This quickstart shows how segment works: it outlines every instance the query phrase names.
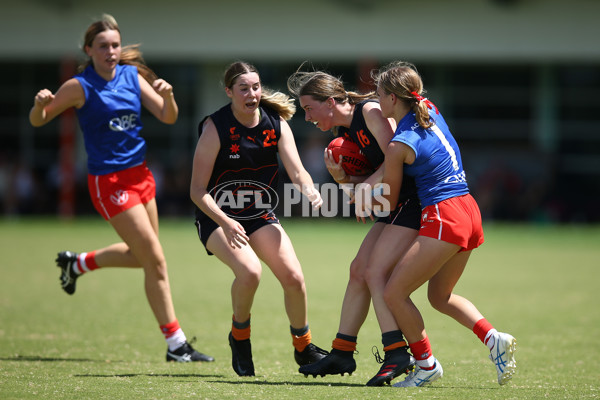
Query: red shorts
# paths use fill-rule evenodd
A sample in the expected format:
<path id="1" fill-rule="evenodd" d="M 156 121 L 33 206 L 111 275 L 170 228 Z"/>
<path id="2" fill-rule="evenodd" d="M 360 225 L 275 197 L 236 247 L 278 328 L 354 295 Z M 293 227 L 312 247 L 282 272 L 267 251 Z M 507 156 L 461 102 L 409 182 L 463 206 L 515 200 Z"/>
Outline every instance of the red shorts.
<path id="1" fill-rule="evenodd" d="M 143 162 L 143 164 L 120 171 L 103 175 L 92 175 L 88 174 L 88 187 L 91 199 L 96 209 L 103 217 L 107 221 L 118 214 L 138 204 L 146 204 L 155 197 L 156 187 L 155 181 L 151 172 Z"/>
<path id="2" fill-rule="evenodd" d="M 483 244 L 484 240 L 481 215 L 477 203 L 470 194 L 460 196 L 448 199 L 434 205 L 425 207 L 422 211 L 419 235 L 429 237 L 451 243 L 455 244 L 461 247 L 461 251 L 473 250 Z"/>

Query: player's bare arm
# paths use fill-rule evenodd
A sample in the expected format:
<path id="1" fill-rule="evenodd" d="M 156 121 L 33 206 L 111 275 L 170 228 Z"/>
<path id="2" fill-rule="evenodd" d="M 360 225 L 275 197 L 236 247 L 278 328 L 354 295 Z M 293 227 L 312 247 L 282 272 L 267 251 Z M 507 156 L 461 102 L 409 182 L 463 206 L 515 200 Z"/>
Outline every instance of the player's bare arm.
<path id="1" fill-rule="evenodd" d="M 287 122 L 281 119 L 281 136 L 278 143 L 279 154 L 285 169 L 290 179 L 309 200 L 314 208 L 319 208 L 323 202 L 319 192 L 315 189 L 313 179 L 303 166 L 297 150 L 292 131 Z"/>
<path id="2" fill-rule="evenodd" d="M 83 89 L 77 79 L 71 78 L 62 85 L 54 95 L 49 89 L 43 89 L 38 92 L 34 99 L 34 104 L 30 112 L 29 118 L 32 126 L 37 127 L 43 126 L 54 119 L 58 115 L 70 107 L 81 108 L 85 102 L 85 95 Z"/>
<path id="3" fill-rule="evenodd" d="M 178 117 L 178 107 L 175 100 L 172 87 L 169 83 L 162 79 L 156 79 L 151 86 L 142 76 L 138 74 L 138 78 L 140 86 L 142 103 L 157 119 L 166 124 L 174 124 Z"/>
<path id="4" fill-rule="evenodd" d="M 403 178 L 403 170 L 404 164 L 413 164 L 415 157 L 415 152 L 408 146 L 399 142 L 391 142 L 386 149 L 384 167 L 383 184 L 389 186 L 389 194 L 383 195 L 389 204 L 397 204 L 398 201 Z"/>
<path id="5" fill-rule="evenodd" d="M 207 189 L 209 182 L 220 146 L 220 142 L 216 127 L 209 117 L 203 127 L 203 132 L 198 141 L 194 156 L 190 189 L 190 196 L 192 200 L 200 209 L 223 229 L 229 245 L 233 248 L 238 248 L 248 243 L 249 239 L 242 225 L 227 216 L 219 207 L 210 194 Z"/>

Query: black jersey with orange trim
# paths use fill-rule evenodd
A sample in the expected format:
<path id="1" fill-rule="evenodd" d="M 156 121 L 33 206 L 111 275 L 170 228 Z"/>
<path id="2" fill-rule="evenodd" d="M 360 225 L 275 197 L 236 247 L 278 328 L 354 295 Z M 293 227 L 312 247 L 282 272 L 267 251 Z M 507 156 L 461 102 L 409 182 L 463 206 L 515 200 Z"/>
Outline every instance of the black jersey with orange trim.
<path id="1" fill-rule="evenodd" d="M 369 102 L 378 102 L 375 100 L 365 100 L 355 104 L 353 115 L 350 127 L 348 128 L 340 126 L 337 130 L 339 136 L 344 136 L 345 138 L 349 138 L 354 142 L 358 144 L 362 152 L 374 168 L 378 168 L 383 162 L 384 158 L 384 154 L 379 145 L 376 139 L 367 126 L 362 110 L 365 104 Z"/>
<path id="2" fill-rule="evenodd" d="M 260 121 L 255 127 L 249 128 L 239 123 L 233 114 L 230 103 L 209 116 L 215 125 L 219 136 L 220 146 L 207 189 L 220 207 L 227 215 L 235 219 L 250 219 L 262 217 L 265 213 L 270 214 L 275 205 L 272 201 L 278 185 L 278 144 L 281 134 L 280 117 L 278 113 L 268 108 L 259 107 Z M 197 219 L 208 218 L 198 207 L 196 213 Z M 202 128 L 207 116 L 199 124 L 199 137 L 202 133 Z"/>

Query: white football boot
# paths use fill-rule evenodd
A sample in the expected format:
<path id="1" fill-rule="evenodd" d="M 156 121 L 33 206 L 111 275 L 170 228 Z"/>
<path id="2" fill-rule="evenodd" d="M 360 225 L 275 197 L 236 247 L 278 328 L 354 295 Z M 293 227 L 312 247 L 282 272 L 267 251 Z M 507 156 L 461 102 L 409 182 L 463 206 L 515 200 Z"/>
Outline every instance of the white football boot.
<path id="1" fill-rule="evenodd" d="M 514 355 L 516 348 L 516 339 L 509 334 L 500 332 L 498 332 L 493 335 L 494 345 L 490 352 L 489 359 L 495 364 L 498 377 L 498 383 L 502 385 L 506 384 L 512 377 L 512 376 L 516 371 L 516 363 Z"/>
<path id="2" fill-rule="evenodd" d="M 405 380 L 394 384 L 393 387 L 419 387 L 426 386 L 430 384 L 443 376 L 443 369 L 441 365 L 436 358 L 433 370 L 425 370 L 416 365 L 414 370 L 405 378 Z"/>

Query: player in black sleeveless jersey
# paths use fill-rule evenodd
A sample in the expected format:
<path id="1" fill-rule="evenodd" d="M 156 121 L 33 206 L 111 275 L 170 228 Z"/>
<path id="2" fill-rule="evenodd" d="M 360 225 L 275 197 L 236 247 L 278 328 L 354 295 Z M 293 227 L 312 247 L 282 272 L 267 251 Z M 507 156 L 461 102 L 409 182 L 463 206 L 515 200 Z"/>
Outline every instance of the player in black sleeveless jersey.
<path id="1" fill-rule="evenodd" d="M 357 367 L 352 353 L 356 350 L 358 333 L 368 314 L 371 298 L 380 325 L 385 355 L 382 361 L 377 351 L 376 359 L 383 364 L 377 375 L 367 382 L 367 386 L 379 386 L 390 383 L 392 379 L 413 368 L 415 360 L 408 352 L 407 344 L 383 298 L 383 291 L 390 271 L 418 233 L 421 211 L 414 181 L 405 176 L 403 181 L 401 197 L 395 210 L 387 218 L 379 218 L 369 231 L 350 266 L 350 277 L 344 297 L 338 332 L 329 355 L 316 363 L 300 367 L 299 372 L 308 375 L 319 375 L 352 373 Z M 372 165 L 378 168 L 384 160 L 384 152 L 394 133 L 396 123 L 383 117 L 375 93 L 361 94 L 346 90 L 340 79 L 322 71 L 304 72 L 299 70 L 288 79 L 288 89 L 299 101 L 305 112 L 305 119 L 324 131 L 332 131 L 338 136 L 342 135 L 356 142 Z M 366 183 L 373 187 L 382 180 L 383 168 L 379 168 L 370 176 L 351 176 L 346 174 L 341 165 L 343 160 L 336 163 L 330 150 L 325 149 L 324 161 L 334 180 L 341 184 Z"/>
<path id="2" fill-rule="evenodd" d="M 270 268 L 283 287 L 286 310 L 293 340 L 295 360 L 301 366 L 318 361 L 329 353 L 311 343 L 311 333 L 307 320 L 307 304 L 305 284 L 302 270 L 290 240 L 273 212 L 277 200 L 278 154 L 289 177 L 316 209 L 321 206 L 322 200 L 310 176 L 304 168 L 297 151 L 292 132 L 286 120 L 292 117 L 296 109 L 288 96 L 278 92 L 270 92 L 262 88 L 257 69 L 246 62 L 235 62 L 229 66 L 224 75 L 225 91 L 231 102 L 202 121 L 199 127 L 199 138 L 194 158 L 191 185 L 191 198 L 197 206 L 196 221 L 199 236 L 209 254 L 213 254 L 230 267 L 235 276 L 231 291 L 233 310 L 233 320 L 229 340 L 232 351 L 232 367 L 239 376 L 254 376 L 254 370 L 250 340 L 250 316 L 252 304 L 262 274 L 261 259 Z"/>

